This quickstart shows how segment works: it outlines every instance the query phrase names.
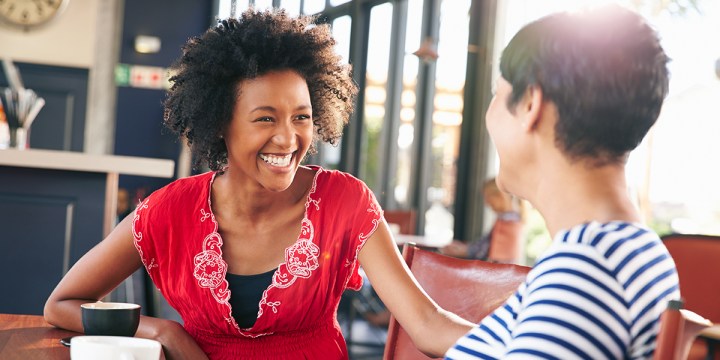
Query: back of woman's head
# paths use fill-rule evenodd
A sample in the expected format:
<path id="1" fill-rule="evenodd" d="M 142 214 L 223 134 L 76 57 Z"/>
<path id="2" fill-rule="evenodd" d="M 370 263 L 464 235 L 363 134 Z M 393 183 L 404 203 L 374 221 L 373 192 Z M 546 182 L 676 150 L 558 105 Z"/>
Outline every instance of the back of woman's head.
<path id="1" fill-rule="evenodd" d="M 599 164 L 624 162 L 627 153 L 637 146 L 658 117 L 662 103 L 668 91 L 668 59 L 661 46 L 657 34 L 638 14 L 617 5 L 607 5 L 602 7 L 575 13 L 559 13 L 547 16 L 527 25 L 517 33 L 503 52 L 500 67 L 502 75 L 514 88 L 507 105 L 511 110 L 523 96 L 528 86 L 537 85 L 542 89 L 545 99 L 553 102 L 558 110 L 558 121 L 555 127 L 556 144 L 570 159 L 590 159 Z"/>
<path id="2" fill-rule="evenodd" d="M 279 70 L 293 70 L 305 78 L 310 93 L 314 124 L 320 140 L 333 143 L 339 139 L 352 111 L 357 90 L 351 76 L 350 66 L 344 63 L 335 50 L 335 42 L 328 26 L 315 24 L 314 18 L 309 16 L 291 17 L 283 10 L 255 11 L 251 9 L 244 12 L 237 18 L 223 20 L 200 36 L 191 38 L 183 48 L 183 54 L 173 66 L 172 86 L 165 102 L 165 124 L 176 133 L 187 138 L 197 164 L 205 161 L 212 170 L 220 169 L 227 161 L 227 151 L 224 141 L 220 136 L 231 120 L 235 102 L 240 93 L 239 82 Z"/>

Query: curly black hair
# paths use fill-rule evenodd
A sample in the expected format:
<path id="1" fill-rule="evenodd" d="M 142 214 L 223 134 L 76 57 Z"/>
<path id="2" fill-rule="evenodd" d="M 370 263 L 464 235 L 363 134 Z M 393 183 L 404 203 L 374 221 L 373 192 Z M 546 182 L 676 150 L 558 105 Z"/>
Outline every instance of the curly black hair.
<path id="1" fill-rule="evenodd" d="M 191 38 L 183 47 L 183 54 L 172 66 L 171 87 L 164 102 L 164 124 L 178 136 L 186 138 L 191 150 L 196 168 L 205 162 L 211 170 L 220 170 L 227 162 L 227 149 L 221 134 L 231 121 L 235 102 L 239 94 L 238 85 L 241 81 L 258 77 L 273 71 L 292 70 L 300 74 L 307 82 L 313 111 L 313 123 L 320 140 L 336 145 L 353 110 L 357 87 L 352 78 L 350 65 L 344 63 L 333 47 L 336 43 L 327 24 L 318 24 L 315 17 L 309 16 L 290 17 L 283 9 L 270 9 L 263 11 L 249 9 L 238 17 L 223 20 L 200 36 Z"/>

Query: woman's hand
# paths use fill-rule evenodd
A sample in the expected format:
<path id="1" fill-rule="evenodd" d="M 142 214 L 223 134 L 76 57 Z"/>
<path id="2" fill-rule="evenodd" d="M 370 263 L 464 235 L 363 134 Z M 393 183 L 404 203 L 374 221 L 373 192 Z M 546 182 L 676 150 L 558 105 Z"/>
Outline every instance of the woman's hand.
<path id="1" fill-rule="evenodd" d="M 373 287 L 385 305 L 423 352 L 431 356 L 441 356 L 461 337 L 476 325 L 441 308 L 422 290 L 405 263 L 389 231 L 387 224 L 383 221 L 379 227 L 367 241 L 360 252 L 359 259 Z"/>
<path id="2" fill-rule="evenodd" d="M 138 337 L 147 338 L 159 341 L 162 345 L 164 359 L 170 360 L 199 359 L 199 360 L 208 359 L 206 355 L 195 341 L 178 322 L 170 320 L 162 319 L 143 316 L 136 335 Z"/>

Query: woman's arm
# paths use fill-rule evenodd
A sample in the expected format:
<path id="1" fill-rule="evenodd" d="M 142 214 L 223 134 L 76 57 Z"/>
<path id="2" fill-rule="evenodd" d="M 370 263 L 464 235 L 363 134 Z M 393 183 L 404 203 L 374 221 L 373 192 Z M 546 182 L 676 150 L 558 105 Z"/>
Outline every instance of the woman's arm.
<path id="1" fill-rule="evenodd" d="M 401 256 L 384 220 L 379 227 L 364 245 L 359 255 L 359 259 L 373 287 L 389 310 L 407 332 L 421 351 L 432 356 L 441 356 L 461 337 L 476 325 L 439 307 L 419 286 Z"/>
<path id="2" fill-rule="evenodd" d="M 143 265 L 135 245 L 132 230 L 133 212 L 124 219 L 106 238 L 78 260 L 58 284 L 49 297 L 44 307 L 44 318 L 52 325 L 78 332 L 83 332 L 80 304 L 98 301 L 107 295 L 124 280 Z M 163 344 L 164 353 L 168 359 L 201 359 L 207 357 L 180 324 L 171 320 L 142 316 L 136 336 L 157 340 Z"/>

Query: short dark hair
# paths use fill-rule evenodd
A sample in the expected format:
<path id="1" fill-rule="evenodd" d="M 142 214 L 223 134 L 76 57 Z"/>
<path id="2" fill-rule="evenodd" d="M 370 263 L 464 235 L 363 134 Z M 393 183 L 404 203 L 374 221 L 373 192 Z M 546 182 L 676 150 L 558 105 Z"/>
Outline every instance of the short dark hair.
<path id="1" fill-rule="evenodd" d="M 327 24 L 317 24 L 314 17 L 307 16 L 291 17 L 284 10 L 276 9 L 257 11 L 251 9 L 244 12 L 237 18 L 223 20 L 200 36 L 191 38 L 183 47 L 183 54 L 170 69 L 174 72 L 165 102 L 164 122 L 166 126 L 180 136 L 186 137 L 191 148 L 195 166 L 205 163 L 213 170 L 220 170 L 227 162 L 227 149 L 224 141 L 220 136 L 231 120 L 235 102 L 239 93 L 238 85 L 241 81 L 258 77 L 273 71 L 294 70 L 307 81 L 313 112 L 313 122 L 320 140 L 334 144 L 339 138 L 353 110 L 357 87 L 352 78 L 350 65 L 344 63 L 335 50 L 335 41 Z"/>
<path id="2" fill-rule="evenodd" d="M 537 20 L 523 27 L 514 37 L 502 53 L 500 64 L 501 75 L 512 85 L 512 95 L 507 105 L 510 110 L 515 107 L 530 85 L 537 85 L 542 89 L 545 99 L 552 101 L 558 109 L 558 119 L 555 129 L 555 143 L 571 160 L 592 159 L 596 164 L 621 163 L 625 161 L 628 153 L 638 145 L 657 119 L 664 99 L 668 91 L 668 58 L 661 46 L 657 34 L 638 14 L 617 5 L 607 5 L 599 8 L 573 13 L 556 13 Z"/>

